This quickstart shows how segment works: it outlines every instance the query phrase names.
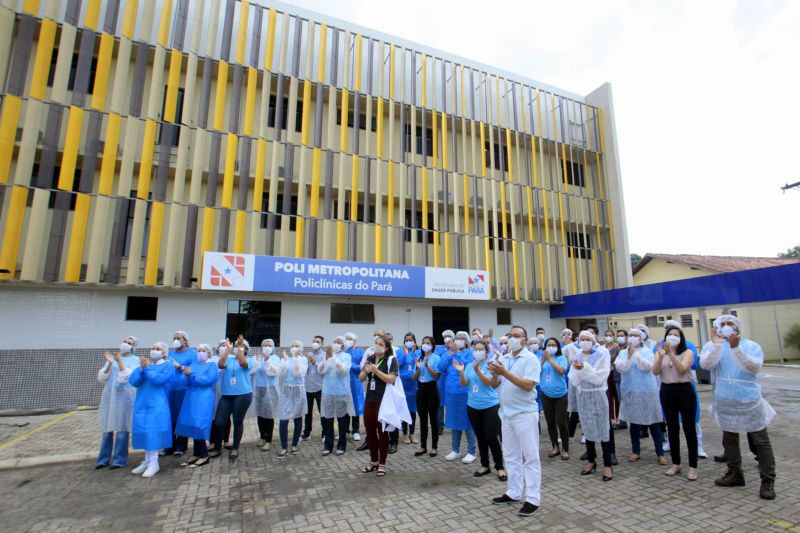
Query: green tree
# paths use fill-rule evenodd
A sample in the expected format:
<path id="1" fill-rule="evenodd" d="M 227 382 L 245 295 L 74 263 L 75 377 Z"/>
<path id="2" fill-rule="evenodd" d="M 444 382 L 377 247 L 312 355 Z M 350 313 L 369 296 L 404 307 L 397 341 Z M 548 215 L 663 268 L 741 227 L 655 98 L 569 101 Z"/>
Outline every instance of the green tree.
<path id="1" fill-rule="evenodd" d="M 642 258 L 640 255 L 633 253 L 630 256 L 631 264 L 632 268 L 636 268 L 635 267 Z"/>
<path id="2" fill-rule="evenodd" d="M 800 324 L 795 324 L 786 334 L 784 337 L 784 346 L 788 348 L 794 348 L 800 351 Z"/>
<path id="3" fill-rule="evenodd" d="M 778 253 L 778 258 L 800 258 L 800 245 L 798 245 L 789 249 L 784 253 Z"/>

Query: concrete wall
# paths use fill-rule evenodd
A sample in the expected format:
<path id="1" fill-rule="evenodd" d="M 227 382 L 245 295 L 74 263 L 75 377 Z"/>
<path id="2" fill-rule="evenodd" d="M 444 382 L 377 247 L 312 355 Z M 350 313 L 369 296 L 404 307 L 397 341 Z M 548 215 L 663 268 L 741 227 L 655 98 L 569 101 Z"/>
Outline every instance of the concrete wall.
<path id="1" fill-rule="evenodd" d="M 711 275 L 713 272 L 693 268 L 683 264 L 675 263 L 670 263 L 662 259 L 656 258 L 648 261 L 648 263 L 637 272 L 633 279 L 633 285 L 642 285 L 672 281 Z"/>

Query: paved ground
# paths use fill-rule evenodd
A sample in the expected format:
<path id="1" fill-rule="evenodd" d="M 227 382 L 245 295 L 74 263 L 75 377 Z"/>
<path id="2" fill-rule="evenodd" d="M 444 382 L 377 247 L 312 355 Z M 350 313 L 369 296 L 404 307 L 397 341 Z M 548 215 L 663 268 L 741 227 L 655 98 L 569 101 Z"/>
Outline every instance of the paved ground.
<path id="1" fill-rule="evenodd" d="M 645 443 L 642 462 L 620 464 L 611 483 L 601 483 L 599 476 L 579 477 L 580 462 L 543 459 L 543 506 L 533 518 L 517 518 L 515 508 L 490 506 L 488 499 L 501 494 L 505 486 L 493 477 L 475 479 L 471 475 L 476 466 L 448 463 L 442 458 L 449 449 L 449 433 L 444 434 L 439 458 L 413 458 L 413 446 L 401 445 L 399 453 L 390 457 L 388 476 L 381 480 L 358 472 L 368 457 L 349 448 L 345 457 L 320 457 L 318 431 L 297 457 L 281 461 L 254 448 L 253 439 L 256 433 L 253 421 L 248 421 L 241 458 L 233 464 L 226 459 L 192 471 L 180 468 L 174 458 L 162 459 L 162 471 L 150 481 L 129 475 L 129 469 L 94 471 L 92 459 L 28 468 L 9 468 L 21 460 L 32 462 L 94 455 L 97 446 L 96 411 L 34 417 L 0 418 L 0 469 L 0 528 L 4 531 L 321 531 L 425 530 L 430 531 L 654 531 L 800 531 L 800 458 L 795 447 L 800 434 L 800 369 L 769 367 L 762 382 L 767 396 L 780 414 L 770 428 L 778 463 L 777 501 L 767 502 L 758 498 L 758 476 L 752 456 L 745 452 L 746 488 L 717 489 L 712 481 L 724 468 L 710 461 L 701 461 L 699 482 L 667 478 L 656 461 L 650 443 Z M 703 425 L 708 453 L 720 453 L 720 434 L 704 411 Z M 631 452 L 626 432 L 616 432 L 619 458 Z M 707 386 L 700 395 L 705 408 L 710 398 Z M 580 444 L 574 446 L 574 458 L 582 452 Z"/>

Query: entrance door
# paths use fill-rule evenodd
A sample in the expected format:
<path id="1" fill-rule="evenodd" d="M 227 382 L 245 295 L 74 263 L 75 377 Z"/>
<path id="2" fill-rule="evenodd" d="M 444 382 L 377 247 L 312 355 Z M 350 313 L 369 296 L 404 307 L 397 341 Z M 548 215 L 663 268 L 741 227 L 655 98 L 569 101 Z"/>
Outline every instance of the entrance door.
<path id="1" fill-rule="evenodd" d="M 433 335 L 437 344 L 443 344 L 443 339 L 441 333 L 448 328 L 454 332 L 463 331 L 469 331 L 469 307 L 446 307 L 432 306 L 432 317 Z"/>
<path id="2" fill-rule="evenodd" d="M 252 347 L 259 346 L 264 339 L 270 338 L 274 340 L 276 346 L 280 346 L 280 332 L 281 302 L 229 300 L 226 327 L 226 336 L 233 342 L 241 333 Z"/>

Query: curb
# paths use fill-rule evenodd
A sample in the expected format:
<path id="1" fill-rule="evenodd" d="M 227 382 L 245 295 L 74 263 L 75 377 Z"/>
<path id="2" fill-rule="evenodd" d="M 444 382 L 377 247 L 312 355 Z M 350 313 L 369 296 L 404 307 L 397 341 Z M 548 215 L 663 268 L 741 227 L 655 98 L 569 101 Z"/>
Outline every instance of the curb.
<path id="1" fill-rule="evenodd" d="M 60 464 L 84 461 L 91 459 L 93 460 L 97 458 L 99 451 L 92 452 L 83 452 L 68 454 L 50 455 L 46 455 L 4 460 L 0 460 L 0 471 L 27 468 Z M 134 457 L 143 453 L 130 451 L 131 452 L 128 457 Z"/>
<path id="2" fill-rule="evenodd" d="M 785 368 L 800 369 L 800 364 L 791 364 L 769 363 L 764 363 L 763 365 L 764 367 Z"/>

